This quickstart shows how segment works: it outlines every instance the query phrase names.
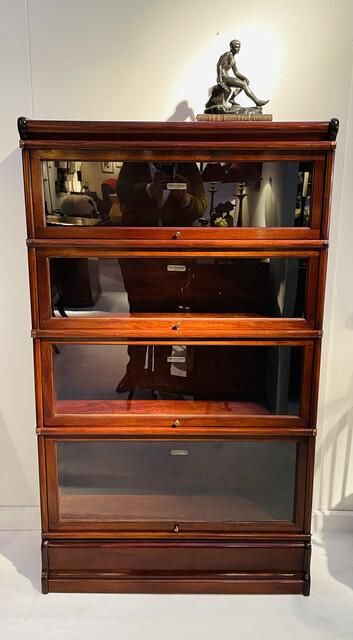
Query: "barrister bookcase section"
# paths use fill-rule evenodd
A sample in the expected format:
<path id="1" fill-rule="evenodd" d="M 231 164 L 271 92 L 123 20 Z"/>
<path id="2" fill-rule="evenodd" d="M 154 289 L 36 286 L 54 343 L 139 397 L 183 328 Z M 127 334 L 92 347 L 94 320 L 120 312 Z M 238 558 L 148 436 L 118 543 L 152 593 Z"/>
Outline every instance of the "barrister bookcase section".
<path id="1" fill-rule="evenodd" d="M 32 311 L 42 520 L 42 589 L 46 592 L 273 593 L 310 594 L 310 523 L 318 389 L 332 175 L 338 121 L 324 122 L 157 123 L 36 121 L 19 118 L 24 171 Z"/>

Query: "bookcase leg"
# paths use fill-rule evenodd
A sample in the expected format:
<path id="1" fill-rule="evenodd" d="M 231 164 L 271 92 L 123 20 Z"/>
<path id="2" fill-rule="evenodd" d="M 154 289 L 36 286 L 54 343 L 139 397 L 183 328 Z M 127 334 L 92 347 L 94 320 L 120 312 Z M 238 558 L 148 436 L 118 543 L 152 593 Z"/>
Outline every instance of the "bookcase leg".
<path id="1" fill-rule="evenodd" d="M 303 596 L 309 596 L 310 594 L 311 581 L 310 574 L 311 550 L 311 537 L 305 542 L 304 561 L 304 573 Z"/>
<path id="2" fill-rule="evenodd" d="M 49 573 L 48 552 L 48 541 L 43 539 L 42 546 L 42 569 L 41 578 L 42 594 L 49 594 L 49 581 L 48 577 Z"/>

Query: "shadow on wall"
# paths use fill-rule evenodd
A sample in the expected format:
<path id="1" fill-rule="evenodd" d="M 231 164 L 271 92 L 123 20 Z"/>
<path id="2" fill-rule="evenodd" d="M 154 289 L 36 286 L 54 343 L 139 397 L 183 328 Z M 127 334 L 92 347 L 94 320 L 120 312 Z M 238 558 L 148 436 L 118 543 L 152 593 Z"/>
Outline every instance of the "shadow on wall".
<path id="1" fill-rule="evenodd" d="M 320 638 L 329 640 L 347 640 L 352 638 L 352 594 L 349 587 L 353 588 L 353 539 L 349 534 L 335 531 L 323 536 L 315 536 L 313 540 L 312 573 L 311 597 L 291 596 L 292 611 L 298 622 L 297 638 Z"/>
<path id="2" fill-rule="evenodd" d="M 351 331 L 353 331 L 353 312 L 352 314 L 348 316 L 345 322 L 345 328 Z"/>
<path id="3" fill-rule="evenodd" d="M 347 535 L 347 531 L 352 532 L 353 493 L 351 491 L 351 478 L 353 470 L 353 407 L 350 407 L 340 418 L 325 437 L 317 453 L 322 460 L 322 465 L 329 468 L 328 491 L 327 503 L 330 511 L 323 516 L 322 538 L 327 554 L 328 569 L 333 577 L 339 581 L 353 588 L 353 535 Z M 328 424 L 333 424 L 333 420 L 342 407 L 347 406 L 353 399 L 353 374 L 345 394 L 326 407 L 325 416 Z M 337 529 L 337 517 L 342 519 L 343 526 Z M 347 522 L 344 522 L 345 517 L 341 512 L 347 512 Z M 342 544 L 337 540 L 342 535 Z"/>
<path id="4" fill-rule="evenodd" d="M 196 118 L 193 111 L 189 106 L 188 101 L 184 100 L 177 105 L 175 111 L 167 120 L 169 122 L 181 122 L 189 120 L 196 121 Z"/>
<path id="5" fill-rule="evenodd" d="M 353 407 L 350 407 L 339 419 L 335 426 L 331 428 L 329 433 L 325 437 L 317 453 L 321 457 L 323 466 L 329 461 L 330 475 L 329 479 L 328 504 L 330 509 L 353 511 L 353 495 L 350 491 L 349 483 L 350 481 L 350 474 L 353 469 L 353 458 L 352 454 L 353 450 L 352 446 L 353 442 Z M 341 407 L 346 405 L 345 398 L 349 401 L 353 401 L 353 374 L 352 376 L 346 394 L 328 405 L 325 413 L 330 424 L 330 417 L 334 418 Z M 339 490 L 339 501 L 337 501 L 337 494 Z M 344 458 L 342 458 L 342 451 L 344 451 Z"/>
<path id="6" fill-rule="evenodd" d="M 353 537 L 352 532 L 344 532 L 333 530 L 330 522 L 331 514 L 325 518 L 324 526 L 322 532 L 322 542 L 327 554 L 327 558 L 328 570 L 333 577 L 340 582 L 348 586 L 353 590 Z M 338 510 L 343 507 L 339 504 L 334 508 Z M 353 499 L 353 493 L 349 497 L 352 502 Z"/>
<path id="7" fill-rule="evenodd" d="M 36 503 L 38 498 L 33 492 L 27 477 L 23 469 L 23 464 L 17 453 L 16 449 L 9 433 L 9 428 L 0 412 L 0 443 L 1 451 L 6 452 L 6 464 L 8 485 L 15 489 L 16 496 L 21 496 L 22 505 L 32 505 Z M 35 443 L 35 435 L 33 435 L 33 443 Z M 3 499 L 3 504 L 8 504 Z"/>
<path id="8" fill-rule="evenodd" d="M 30 536 L 31 543 L 33 550 L 29 554 L 27 545 L 22 548 L 23 532 L 19 531 L 2 531 L 0 537 L 1 544 L 0 553 L 11 561 L 17 569 L 18 573 L 29 579 L 36 590 L 40 591 L 40 533 L 39 530 L 30 532 L 26 531 L 26 544 Z M 22 504 L 35 504 L 38 498 L 34 495 L 22 466 L 22 462 L 18 456 L 14 444 L 11 439 L 6 423 L 2 415 L 0 413 L 0 442 L 1 450 L 6 452 L 6 466 L 7 470 L 12 470 L 7 472 L 7 480 L 10 485 L 16 489 L 16 495 L 21 496 Z"/>
<path id="9" fill-rule="evenodd" d="M 41 542 L 41 536 L 40 531 L 2 531 L 0 534 L 0 554 L 12 562 L 18 573 L 28 579 L 36 591 L 41 593 L 41 560 L 40 556 Z"/>

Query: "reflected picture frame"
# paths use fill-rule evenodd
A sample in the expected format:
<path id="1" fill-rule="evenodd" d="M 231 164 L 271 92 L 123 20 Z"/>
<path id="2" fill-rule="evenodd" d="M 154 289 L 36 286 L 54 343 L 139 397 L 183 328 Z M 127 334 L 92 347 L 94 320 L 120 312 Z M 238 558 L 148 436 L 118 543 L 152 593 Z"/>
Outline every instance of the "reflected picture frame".
<path id="1" fill-rule="evenodd" d="M 101 171 L 104 173 L 114 173 L 114 162 L 104 161 L 102 162 L 101 163 Z"/>

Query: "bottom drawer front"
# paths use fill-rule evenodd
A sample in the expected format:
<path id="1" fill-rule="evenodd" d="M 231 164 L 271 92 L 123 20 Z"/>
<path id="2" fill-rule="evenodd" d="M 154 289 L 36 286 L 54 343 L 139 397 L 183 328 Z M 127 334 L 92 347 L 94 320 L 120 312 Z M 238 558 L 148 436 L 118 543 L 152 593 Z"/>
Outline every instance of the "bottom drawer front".
<path id="1" fill-rule="evenodd" d="M 304 543 L 212 543 L 208 542 L 198 543 L 121 542 L 81 542 L 49 542 L 48 546 L 49 574 L 76 575 L 99 574 L 103 573 L 120 576 L 152 576 L 161 575 L 170 576 L 174 575 L 179 576 L 191 574 L 216 574 L 231 575 L 245 573 L 293 575 L 303 575 Z"/>

